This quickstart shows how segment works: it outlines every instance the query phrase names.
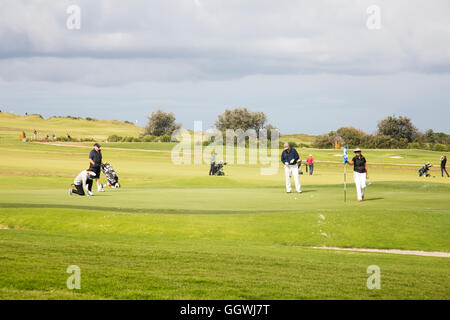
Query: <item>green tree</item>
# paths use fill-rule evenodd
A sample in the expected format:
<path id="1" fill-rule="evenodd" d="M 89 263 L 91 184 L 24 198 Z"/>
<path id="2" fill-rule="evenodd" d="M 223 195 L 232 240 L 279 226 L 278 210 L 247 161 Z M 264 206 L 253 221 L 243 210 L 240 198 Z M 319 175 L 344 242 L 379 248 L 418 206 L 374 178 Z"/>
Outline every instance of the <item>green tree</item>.
<path id="1" fill-rule="evenodd" d="M 410 118 L 400 116 L 400 117 L 393 116 L 389 116 L 383 120 L 378 123 L 378 135 L 383 135 L 388 136 L 396 140 L 405 139 L 409 142 L 412 142 L 418 133 L 418 129 L 413 125 Z"/>
<path id="2" fill-rule="evenodd" d="M 353 147 L 362 146 L 362 143 L 366 141 L 367 133 L 359 129 L 357 129 L 353 127 L 341 127 L 336 131 L 337 135 L 341 137 L 346 145 L 349 147 Z"/>
<path id="3" fill-rule="evenodd" d="M 267 119 L 266 115 L 262 112 L 252 112 L 245 108 L 238 108 L 231 110 L 227 109 L 223 114 L 219 115 L 215 123 L 217 129 L 223 132 L 229 129 L 238 130 L 236 129 L 241 129 L 245 131 L 249 129 L 254 129 L 258 134 L 260 129 L 264 128 Z"/>
<path id="4" fill-rule="evenodd" d="M 152 113 L 152 115 L 148 117 L 148 123 L 144 130 L 144 135 L 162 136 L 165 135 L 169 136 L 176 130 L 181 128 L 181 124 L 177 124 L 175 116 L 173 113 L 167 113 L 159 109 Z"/>

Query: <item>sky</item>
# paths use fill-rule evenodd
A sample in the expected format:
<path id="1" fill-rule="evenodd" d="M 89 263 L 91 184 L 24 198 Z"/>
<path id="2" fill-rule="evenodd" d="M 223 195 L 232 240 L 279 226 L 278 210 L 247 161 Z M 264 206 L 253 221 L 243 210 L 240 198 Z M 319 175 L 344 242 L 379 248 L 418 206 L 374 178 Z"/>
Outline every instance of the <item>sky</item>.
<path id="1" fill-rule="evenodd" d="M 157 109 L 172 112 L 185 128 L 192 129 L 195 120 L 201 120 L 205 130 L 212 127 L 218 115 L 229 109 L 240 107 L 266 112 L 269 123 L 279 127 L 282 133 L 299 133 L 320 134 L 346 126 L 353 126 L 370 133 L 375 132 L 378 121 L 392 114 L 410 117 L 419 130 L 431 129 L 449 133 L 450 109 L 450 0 L 419 1 L 415 0 L 318 0 L 314 1 L 292 0 L 121 0 L 0 0 L 0 110 L 17 113 L 38 113 L 44 116 L 67 115 L 132 121 L 145 126 L 147 116 Z M 74 4 L 80 9 L 79 20 L 70 9 Z M 79 29 L 67 27 L 72 26 L 80 20 Z"/>

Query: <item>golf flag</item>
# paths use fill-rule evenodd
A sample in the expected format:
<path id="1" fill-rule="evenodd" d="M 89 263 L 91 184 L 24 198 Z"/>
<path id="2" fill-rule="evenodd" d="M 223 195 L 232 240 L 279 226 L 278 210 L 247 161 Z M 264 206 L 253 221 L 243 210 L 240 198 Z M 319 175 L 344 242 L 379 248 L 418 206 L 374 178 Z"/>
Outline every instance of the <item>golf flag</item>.
<path id="1" fill-rule="evenodd" d="M 346 202 L 346 188 L 346 164 L 348 161 L 347 147 L 345 145 L 343 151 L 344 169 L 344 202 Z"/>
<path id="2" fill-rule="evenodd" d="M 344 163 L 348 162 L 348 160 L 347 147 L 345 146 L 344 145 L 343 154 Z"/>

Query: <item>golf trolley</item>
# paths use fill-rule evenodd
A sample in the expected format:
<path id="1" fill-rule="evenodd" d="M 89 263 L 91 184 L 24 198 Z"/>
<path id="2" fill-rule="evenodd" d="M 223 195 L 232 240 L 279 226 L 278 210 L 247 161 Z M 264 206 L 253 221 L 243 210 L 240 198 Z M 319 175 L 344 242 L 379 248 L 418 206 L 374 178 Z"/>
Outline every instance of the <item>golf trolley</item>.
<path id="1" fill-rule="evenodd" d="M 419 177 L 424 176 L 424 177 L 428 177 L 432 176 L 428 173 L 429 169 L 433 166 L 429 163 L 428 163 L 423 166 L 423 167 L 419 169 Z"/>
<path id="2" fill-rule="evenodd" d="M 103 163 L 105 164 L 101 164 L 101 169 L 103 173 L 104 173 L 106 177 L 108 182 L 108 186 L 109 186 L 112 188 L 120 188 L 119 178 L 116 172 L 111 166 L 109 163 Z"/>
<path id="3" fill-rule="evenodd" d="M 224 176 L 225 174 L 223 170 L 223 168 L 227 163 L 221 160 L 220 162 L 214 165 L 213 171 L 213 175 L 218 176 Z"/>

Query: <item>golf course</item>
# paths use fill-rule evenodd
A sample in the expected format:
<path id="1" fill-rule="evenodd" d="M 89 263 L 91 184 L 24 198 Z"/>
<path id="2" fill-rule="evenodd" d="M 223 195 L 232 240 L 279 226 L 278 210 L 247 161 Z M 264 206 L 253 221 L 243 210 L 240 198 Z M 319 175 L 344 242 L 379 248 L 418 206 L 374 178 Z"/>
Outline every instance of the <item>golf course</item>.
<path id="1" fill-rule="evenodd" d="M 125 122 L 61 118 L 44 119 L 35 115 L 21 116 L 0 112 L 0 299 L 450 299 L 450 178 L 441 177 L 438 163 L 442 152 L 413 149 L 362 150 L 368 164 L 369 181 L 364 202 L 357 202 L 351 166 L 347 166 L 347 201 L 344 202 L 342 150 L 305 148 L 296 148 L 303 160 L 311 153 L 316 161 L 314 175 L 301 174 L 302 194 L 286 193 L 284 171 L 281 162 L 277 175 L 260 175 L 261 165 L 231 164 L 224 167 L 225 176 L 208 176 L 209 164 L 175 165 L 170 158 L 175 142 L 106 142 L 109 135 L 138 137 L 142 128 Z M 105 186 L 105 192 L 89 197 L 69 196 L 68 191 L 76 175 L 89 167 L 88 156 L 94 142 L 54 141 L 43 141 L 46 134 L 60 136 L 68 134 L 78 141 L 89 138 L 102 145 L 103 162 L 109 162 L 118 173 L 122 187 L 116 190 Z M 74 265 L 81 269 L 81 289 L 67 289 L 67 268 Z M 382 288 L 369 290 L 367 267 L 379 266 Z M 418 169 L 429 160 L 433 165 L 429 177 L 418 177 Z M 24 142 L 18 138 L 23 130 L 30 139 L 36 128 L 39 140 Z M 310 145 L 308 136 L 297 135 L 299 142 Z M 381 252 L 336 249 L 377 249 Z M 282 137 L 281 141 L 292 141 L 296 136 Z M 103 174 L 102 183 L 107 184 Z M 396 249 L 397 253 L 385 250 Z"/>

